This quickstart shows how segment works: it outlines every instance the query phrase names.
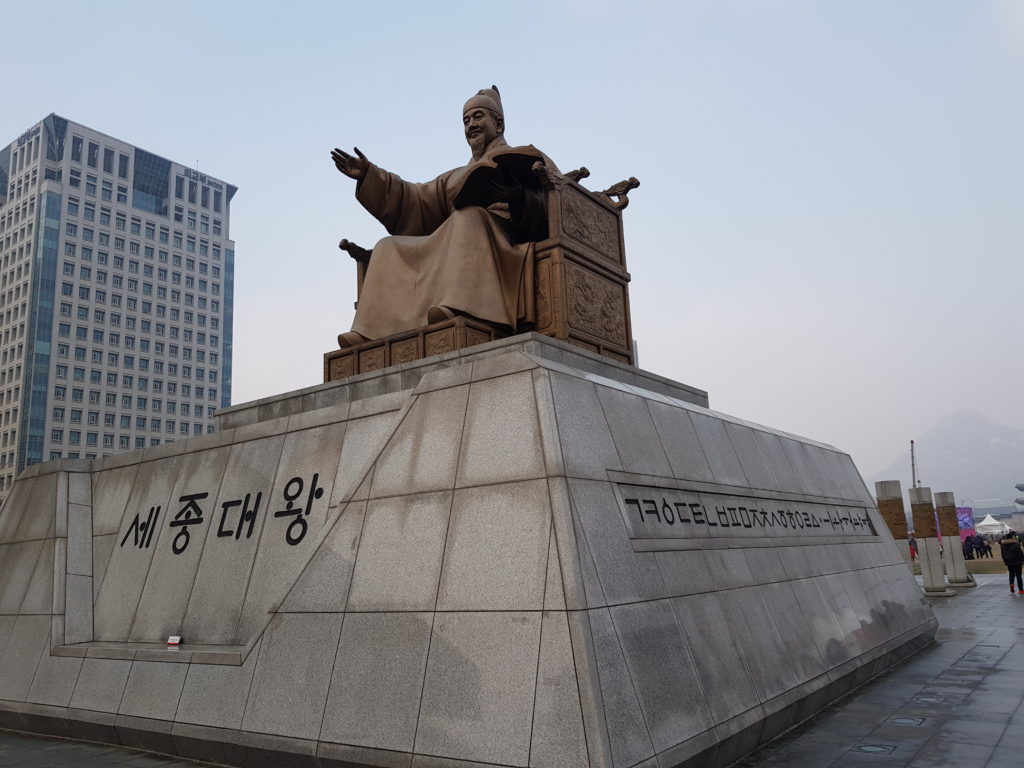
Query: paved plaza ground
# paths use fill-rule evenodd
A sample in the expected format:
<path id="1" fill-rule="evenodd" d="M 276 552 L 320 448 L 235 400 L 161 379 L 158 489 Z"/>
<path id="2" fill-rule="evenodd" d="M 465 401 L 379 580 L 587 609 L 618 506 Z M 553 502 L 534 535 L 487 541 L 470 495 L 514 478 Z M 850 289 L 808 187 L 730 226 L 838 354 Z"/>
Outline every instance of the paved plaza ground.
<path id="1" fill-rule="evenodd" d="M 932 602 L 940 622 L 938 642 L 893 671 L 873 681 L 808 722 L 757 751 L 739 764 L 740 768 L 842 768 L 872 765 L 889 768 L 1018 768 L 1024 742 L 1024 598 L 1009 595 L 1004 575 L 978 575 L 979 588 Z M 0 767 L 23 766 L 54 768 L 184 768 L 201 764 L 118 748 L 0 731 Z"/>
<path id="2" fill-rule="evenodd" d="M 1005 575 L 977 575 L 979 587 L 932 603 L 940 623 L 936 644 L 826 710 L 808 722 L 757 751 L 739 764 L 743 768 L 842 768 L 871 765 L 888 768 L 1019 768 L 1024 742 L 1024 598 L 1010 595 Z"/>
<path id="3" fill-rule="evenodd" d="M 194 768 L 203 764 L 109 746 L 46 738 L 0 730 L 0 766 L 6 768 L 14 766 L 28 768 L 104 768 L 108 766 L 119 768 Z"/>

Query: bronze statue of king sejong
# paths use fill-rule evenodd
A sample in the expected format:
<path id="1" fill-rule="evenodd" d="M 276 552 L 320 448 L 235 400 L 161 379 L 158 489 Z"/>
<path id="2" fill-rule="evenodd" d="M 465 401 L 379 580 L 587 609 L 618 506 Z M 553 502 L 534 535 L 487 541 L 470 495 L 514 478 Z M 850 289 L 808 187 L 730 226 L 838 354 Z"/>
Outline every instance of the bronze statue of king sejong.
<path id="1" fill-rule="evenodd" d="M 469 98 L 463 109 L 464 132 L 472 153 L 470 164 L 447 172 L 424 184 L 409 183 L 371 163 L 357 147 L 352 155 L 337 148 L 330 154 L 339 171 L 357 181 L 356 198 L 390 233 L 373 247 L 351 330 L 339 336 L 339 345 L 347 347 L 463 315 L 512 331 L 522 330 L 527 298 L 523 294 L 524 270 L 531 261 L 533 243 L 547 236 L 544 192 L 531 168 L 539 162 L 558 172 L 549 158 L 532 146 L 509 147 L 504 138 L 504 116 L 499 92 L 494 85 Z"/>

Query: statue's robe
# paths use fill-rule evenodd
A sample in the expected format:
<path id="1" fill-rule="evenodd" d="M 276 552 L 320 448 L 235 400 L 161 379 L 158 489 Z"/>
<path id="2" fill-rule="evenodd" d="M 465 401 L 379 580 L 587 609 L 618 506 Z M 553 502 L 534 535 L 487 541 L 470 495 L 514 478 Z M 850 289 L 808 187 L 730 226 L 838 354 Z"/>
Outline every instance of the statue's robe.
<path id="1" fill-rule="evenodd" d="M 532 266 L 533 242 L 546 236 L 543 192 L 538 188 L 525 188 L 522 205 L 493 204 L 486 208 L 471 204 L 456 208 L 455 198 L 467 173 L 479 165 L 480 160 L 448 172 L 425 184 L 410 183 L 371 164 L 356 190 L 356 198 L 390 233 L 375 245 L 363 283 L 352 330 L 373 339 L 428 325 L 427 311 L 436 305 L 515 330 L 528 312 L 533 292 L 524 290 L 527 268 Z M 481 160 L 509 148 L 500 137 L 490 145 Z"/>

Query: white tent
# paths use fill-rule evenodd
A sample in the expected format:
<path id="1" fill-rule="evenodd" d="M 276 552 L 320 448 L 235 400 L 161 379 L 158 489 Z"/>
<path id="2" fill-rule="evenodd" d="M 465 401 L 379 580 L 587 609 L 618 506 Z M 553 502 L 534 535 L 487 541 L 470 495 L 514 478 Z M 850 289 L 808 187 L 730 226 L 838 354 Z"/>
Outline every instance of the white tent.
<path id="1" fill-rule="evenodd" d="M 1008 526 L 992 517 L 989 513 L 981 522 L 977 523 L 975 527 L 978 534 L 998 534 L 1003 533 L 1009 530 Z"/>

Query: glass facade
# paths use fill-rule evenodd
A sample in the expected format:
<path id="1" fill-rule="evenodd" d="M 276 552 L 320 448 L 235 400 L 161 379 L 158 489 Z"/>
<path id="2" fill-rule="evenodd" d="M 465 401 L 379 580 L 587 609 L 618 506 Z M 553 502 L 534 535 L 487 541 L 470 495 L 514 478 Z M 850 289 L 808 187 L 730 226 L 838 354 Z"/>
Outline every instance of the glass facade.
<path id="1" fill-rule="evenodd" d="M 52 114 L 43 120 L 47 139 L 47 159 L 53 161 L 61 161 L 64 157 L 64 149 L 65 139 L 68 122 L 65 118 Z"/>
<path id="2" fill-rule="evenodd" d="M 17 471 L 43 460 L 43 448 L 49 389 L 49 376 L 53 319 L 62 201 L 61 195 L 48 191 L 40 199 L 37 242 L 32 271 L 32 295 L 36 298 L 31 304 L 27 341 L 27 374 L 24 381 L 19 434 Z"/>
<path id="3" fill-rule="evenodd" d="M 225 254 L 224 297 L 224 319 L 221 378 L 222 378 L 220 407 L 228 407 L 231 403 L 232 372 L 233 320 L 233 293 L 234 253 L 233 249 L 226 249 Z"/>
<path id="4" fill-rule="evenodd" d="M 138 209 L 163 216 L 168 216 L 168 198 L 171 173 L 171 162 L 137 148 L 133 151 L 135 155 L 132 206 Z"/>
<path id="5" fill-rule="evenodd" d="M 8 179 L 9 181 L 8 169 L 10 165 L 11 155 L 11 148 L 8 146 L 0 150 L 0 205 L 3 205 L 7 198 L 8 190 Z"/>

